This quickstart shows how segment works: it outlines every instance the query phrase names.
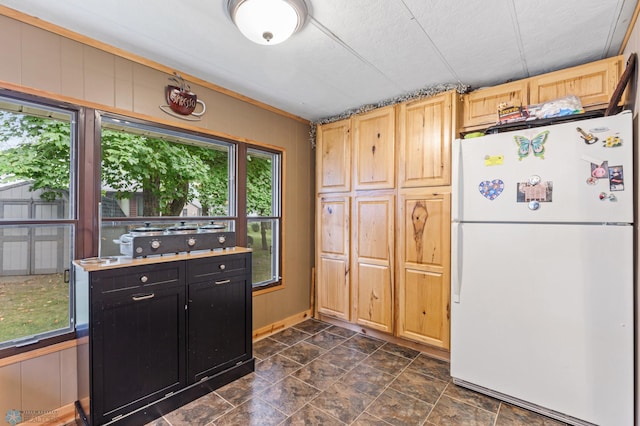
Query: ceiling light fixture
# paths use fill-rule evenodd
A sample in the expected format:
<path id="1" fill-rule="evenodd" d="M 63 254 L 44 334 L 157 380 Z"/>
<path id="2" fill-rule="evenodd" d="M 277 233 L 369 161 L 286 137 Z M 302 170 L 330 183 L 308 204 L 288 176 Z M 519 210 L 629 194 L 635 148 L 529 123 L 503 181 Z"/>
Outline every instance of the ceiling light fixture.
<path id="1" fill-rule="evenodd" d="M 231 19 L 245 37 L 256 43 L 264 45 L 273 45 L 283 42 L 296 32 L 304 25 L 308 12 L 307 6 L 303 0 L 228 0 L 227 9 Z"/>

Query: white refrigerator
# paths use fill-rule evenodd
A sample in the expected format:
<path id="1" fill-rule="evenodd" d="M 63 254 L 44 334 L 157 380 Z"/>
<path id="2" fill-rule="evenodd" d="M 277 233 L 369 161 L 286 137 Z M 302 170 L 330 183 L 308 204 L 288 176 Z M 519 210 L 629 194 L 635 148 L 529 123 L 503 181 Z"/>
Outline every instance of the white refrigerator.
<path id="1" fill-rule="evenodd" d="M 618 115 L 506 132 L 455 142 L 453 152 L 451 311 L 451 373 L 454 383 L 575 425 L 632 425 L 634 421 L 634 338 L 633 147 L 632 114 L 626 111 Z"/>

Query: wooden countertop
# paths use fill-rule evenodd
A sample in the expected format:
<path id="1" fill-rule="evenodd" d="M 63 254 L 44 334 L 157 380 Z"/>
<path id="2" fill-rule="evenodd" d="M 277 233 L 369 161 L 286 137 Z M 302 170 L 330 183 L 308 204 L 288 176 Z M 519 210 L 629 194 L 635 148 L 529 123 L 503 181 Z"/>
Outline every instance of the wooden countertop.
<path id="1" fill-rule="evenodd" d="M 233 248 L 204 251 L 200 251 L 188 253 L 176 254 L 157 256 L 152 256 L 144 258 L 132 258 L 125 256 L 115 256 L 108 258 L 113 260 L 98 262 L 95 258 L 74 260 L 73 264 L 82 269 L 88 272 L 118 268 L 153 264 L 210 257 L 222 256 L 234 254 L 238 254 L 252 252 L 252 249 L 241 247 L 233 247 Z"/>

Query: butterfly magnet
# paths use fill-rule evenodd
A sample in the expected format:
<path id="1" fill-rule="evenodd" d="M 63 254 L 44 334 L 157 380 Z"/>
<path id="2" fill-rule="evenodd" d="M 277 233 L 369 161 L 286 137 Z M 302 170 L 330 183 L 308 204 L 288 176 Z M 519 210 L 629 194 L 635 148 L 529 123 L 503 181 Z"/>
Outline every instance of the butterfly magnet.
<path id="1" fill-rule="evenodd" d="M 535 156 L 544 159 L 544 155 L 545 149 L 544 145 L 548 136 L 549 131 L 545 131 L 538 133 L 534 138 L 530 139 L 526 137 L 517 135 L 514 136 L 515 141 L 518 146 L 518 156 L 520 161 L 531 153 Z"/>

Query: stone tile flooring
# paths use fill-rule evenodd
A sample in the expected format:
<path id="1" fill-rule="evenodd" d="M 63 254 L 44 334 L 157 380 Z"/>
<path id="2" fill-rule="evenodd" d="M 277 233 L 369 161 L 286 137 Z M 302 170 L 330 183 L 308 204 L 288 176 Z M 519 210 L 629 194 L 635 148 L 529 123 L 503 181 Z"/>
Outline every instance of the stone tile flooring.
<path id="1" fill-rule="evenodd" d="M 337 425 L 423 425 L 556 426 L 562 423 L 454 385 L 449 375 L 449 364 L 411 349 L 379 340 L 317 320 L 311 319 L 255 343 L 256 371 L 180 408 L 151 423 L 154 426 L 200 426 Z"/>

